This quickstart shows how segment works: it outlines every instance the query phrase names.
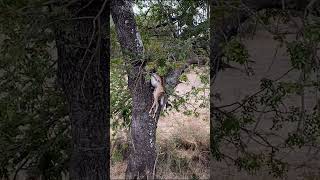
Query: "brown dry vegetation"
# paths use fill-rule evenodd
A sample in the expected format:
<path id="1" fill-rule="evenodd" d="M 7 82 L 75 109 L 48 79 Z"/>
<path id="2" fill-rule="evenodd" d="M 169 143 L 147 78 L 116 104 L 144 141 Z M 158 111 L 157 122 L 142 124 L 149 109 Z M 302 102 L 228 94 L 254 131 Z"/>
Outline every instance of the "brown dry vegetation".
<path id="1" fill-rule="evenodd" d="M 189 116 L 183 114 L 182 112 L 170 111 L 167 115 L 163 116 L 159 119 L 157 131 L 157 172 L 158 178 L 165 179 L 208 179 L 210 174 L 209 145 L 210 134 L 209 133 L 209 107 L 202 109 L 198 109 L 199 117 Z M 111 179 L 124 179 L 124 176 L 126 168 L 126 156 L 128 155 L 127 148 L 128 138 L 127 140 L 126 132 L 118 133 L 116 140 L 112 140 L 112 146 L 111 175 Z M 186 83 L 182 83 L 177 86 L 176 90 L 181 95 L 191 90 L 192 86 L 200 87 L 201 83 L 200 80 L 194 71 L 186 73 L 189 81 Z M 192 104 L 195 105 L 194 99 L 191 99 Z M 209 95 L 206 91 L 207 98 Z"/>

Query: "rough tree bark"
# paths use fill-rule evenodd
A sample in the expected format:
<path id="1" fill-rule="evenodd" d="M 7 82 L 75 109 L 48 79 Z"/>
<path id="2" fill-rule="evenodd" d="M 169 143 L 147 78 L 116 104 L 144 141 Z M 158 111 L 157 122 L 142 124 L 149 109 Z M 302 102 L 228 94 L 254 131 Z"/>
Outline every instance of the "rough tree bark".
<path id="1" fill-rule="evenodd" d="M 58 81 L 64 92 L 69 105 L 69 114 L 71 122 L 71 130 L 73 149 L 70 161 L 70 179 L 79 180 L 87 180 L 91 179 L 98 180 L 104 180 L 109 178 L 109 154 L 108 150 L 109 140 L 108 118 L 109 114 L 109 71 L 108 73 L 109 65 L 109 42 L 108 38 L 109 26 L 109 20 L 108 1 L 102 0 L 95 0 L 91 1 L 81 0 L 70 4 L 69 9 L 73 16 L 73 20 L 67 20 L 66 23 L 55 26 L 57 50 L 58 50 Z"/>
<path id="2" fill-rule="evenodd" d="M 152 91 L 150 82 L 146 81 L 145 78 L 143 58 L 143 44 L 139 33 L 137 29 L 132 6 L 132 2 L 128 0 L 113 0 L 111 6 L 111 13 L 116 29 L 117 34 L 126 63 L 128 76 L 128 85 L 132 98 L 133 104 L 131 124 L 131 139 L 130 152 L 125 179 L 149 179 L 153 177 L 156 154 L 155 146 L 157 121 L 159 117 L 159 111 L 155 119 L 151 118 L 148 113 L 152 103 Z"/>

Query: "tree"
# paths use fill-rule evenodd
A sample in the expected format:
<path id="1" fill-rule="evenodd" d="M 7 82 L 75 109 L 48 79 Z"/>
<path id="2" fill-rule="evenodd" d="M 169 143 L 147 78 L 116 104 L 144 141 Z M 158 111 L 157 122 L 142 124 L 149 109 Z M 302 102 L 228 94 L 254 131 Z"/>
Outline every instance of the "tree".
<path id="1" fill-rule="evenodd" d="M 107 123 L 109 104 L 108 98 L 109 86 L 108 80 L 109 76 L 108 69 L 108 48 L 109 15 L 107 9 L 109 1 L 105 0 L 98 0 L 89 2 L 81 1 L 70 6 L 69 9 L 74 15 L 75 20 L 68 22 L 65 27 L 59 26 L 55 27 L 57 41 L 58 57 L 58 80 L 66 96 L 69 106 L 73 147 L 73 150 L 70 161 L 70 179 L 106 179 L 109 177 L 108 170 L 109 169 L 108 162 L 108 150 L 109 132 Z"/>
<path id="2" fill-rule="evenodd" d="M 156 121 L 148 115 L 148 110 L 151 106 L 152 100 L 152 96 L 151 85 L 145 79 L 143 68 L 143 46 L 141 38 L 136 26 L 132 6 L 130 1 L 113 1 L 111 8 L 112 17 L 117 29 L 117 34 L 124 54 L 126 59 L 128 78 L 128 85 L 132 98 L 133 104 L 132 108 L 131 133 L 132 139 L 131 152 L 126 173 L 126 179 L 146 178 L 151 178 L 152 176 L 156 158 L 155 145 L 155 139 Z M 159 111 L 157 114 L 157 120 L 159 116 Z"/>
<path id="3" fill-rule="evenodd" d="M 131 132 L 130 152 L 126 174 L 126 179 L 147 178 L 154 178 L 156 171 L 155 163 L 156 155 L 155 142 L 156 144 L 156 132 L 157 124 L 160 114 L 160 109 L 158 110 L 156 118 L 154 119 L 148 115 L 153 99 L 151 85 L 147 77 L 148 75 L 148 68 L 150 64 L 149 54 L 145 53 L 145 50 L 140 33 L 137 27 L 131 1 L 122 0 L 120 1 L 113 1 L 111 5 L 111 12 L 113 21 L 115 25 L 118 38 L 124 59 L 125 66 L 128 77 L 128 87 L 132 100 L 132 113 L 130 130 Z M 202 63 L 206 62 L 202 59 L 190 58 L 190 57 L 182 62 L 180 60 L 180 66 L 175 68 L 169 68 L 162 65 L 165 64 L 174 64 L 174 59 L 170 62 L 155 56 L 155 58 L 159 58 L 159 62 L 155 62 L 155 65 L 159 65 L 157 71 L 165 76 L 166 88 L 168 92 L 172 91 L 179 81 L 179 77 L 188 66 L 189 64 Z M 166 16 L 163 18 L 165 22 L 158 24 L 155 28 L 169 25 L 168 26 L 172 28 L 168 30 L 173 37 L 177 36 L 178 32 L 173 26 L 172 18 Z M 162 1 L 157 4 L 149 7 L 150 9 L 155 8 L 163 8 L 164 4 Z M 180 34 L 182 39 L 189 36 L 188 33 L 192 34 L 193 32 L 184 31 L 184 33 Z M 184 16 L 179 17 L 183 20 Z M 163 13 L 167 11 L 159 11 Z M 169 12 L 167 15 L 171 15 Z M 164 58 L 167 58 L 165 54 Z"/>
<path id="4" fill-rule="evenodd" d="M 66 174 L 70 171 L 70 179 L 108 179 L 108 146 L 109 134 L 107 120 L 109 115 L 108 110 L 109 104 L 108 97 L 109 85 L 108 80 L 109 22 L 108 1 L 95 0 L 91 1 L 53 1 L 41 0 L 39 1 L 2 1 L 0 7 L 2 12 L 1 17 L 1 82 L 0 155 L 0 178 L 9 178 L 12 174 L 16 180 L 20 171 L 25 170 L 34 177 L 41 177 L 45 179 L 62 179 L 62 173 Z M 58 61 L 55 56 L 58 48 Z"/>
<path id="5" fill-rule="evenodd" d="M 103 178 L 108 171 L 107 163 L 108 157 L 105 146 L 109 139 L 107 125 L 105 121 L 108 117 L 107 108 L 108 102 L 105 98 L 108 87 L 106 70 L 108 62 L 103 60 L 108 58 L 108 37 L 103 35 L 108 33 L 108 14 L 107 9 L 109 1 L 69 1 L 65 0 L 57 1 L 40 0 L 34 1 L 3 1 L 0 6 L 2 14 L 0 18 L 1 24 L 1 77 L 0 142 L 0 176 L 4 178 L 14 174 L 16 180 L 20 172 L 26 171 L 33 176 L 41 176 L 48 179 L 61 179 L 63 174 L 67 174 L 70 170 L 72 178 L 79 179 L 89 176 L 95 177 L 91 173 L 99 173 Z M 185 66 L 181 68 L 166 74 L 171 74 L 171 79 L 167 78 L 168 86 L 173 88 Z M 188 15 L 180 17 L 189 23 L 193 16 Z M 183 9 L 189 9 L 190 1 L 184 1 Z M 198 34 L 190 30 L 183 38 L 190 37 L 187 34 Z M 87 155 L 91 155 L 96 159 L 88 159 Z M 93 172 L 94 167 L 102 171 Z M 192 5 L 192 13 L 197 6 Z M 204 22 L 201 28 L 195 30 L 206 28 Z M 84 169 L 83 173 L 79 172 L 79 168 Z M 180 30 L 185 23 L 180 23 Z M 57 47 L 58 49 L 58 61 L 56 55 Z M 157 16 L 162 17 L 160 11 Z M 98 166 L 92 166 L 91 162 Z M 152 7 L 157 9 L 157 5 Z M 78 164 L 70 162 L 80 162 Z"/>
<path id="6" fill-rule="evenodd" d="M 214 83 L 216 77 L 221 69 L 221 65 L 227 61 L 233 61 L 248 67 L 248 52 L 242 42 L 237 36 L 244 22 L 253 21 L 263 26 L 281 45 L 286 47 L 291 61 L 291 66 L 288 72 L 295 70 L 300 73 L 300 77 L 299 81 L 294 83 L 290 82 L 280 81 L 282 76 L 274 80 L 265 78 L 261 80 L 260 90 L 252 95 L 232 104 L 219 106 L 216 105 L 219 98 L 218 94 L 211 90 L 211 102 L 210 106 L 211 116 L 211 148 L 212 154 L 216 160 L 224 160 L 233 162 L 238 168 L 243 169 L 253 173 L 260 169 L 267 167 L 273 176 L 278 177 L 283 177 L 290 166 L 287 161 L 278 157 L 279 154 L 285 152 L 286 147 L 297 150 L 303 147 L 310 147 L 310 151 L 316 151 L 319 147 L 319 118 L 318 114 L 319 100 L 311 111 L 304 106 L 304 90 L 308 83 L 314 83 L 314 88 L 318 88 L 318 84 L 319 80 L 313 81 L 310 77 L 313 72 L 319 77 L 319 69 L 317 56 L 314 49 L 319 45 L 319 33 L 316 32 L 319 27 L 318 21 L 319 13 L 318 8 L 320 2 L 312 1 L 300 1 L 296 0 L 278 1 L 267 1 L 261 0 L 257 1 L 211 1 L 210 17 L 211 35 L 210 43 L 211 51 L 210 57 L 211 65 L 211 71 L 210 75 L 211 79 L 210 86 L 212 87 L 216 86 Z M 297 32 L 297 38 L 293 41 L 286 40 L 286 34 L 268 27 L 270 18 L 278 18 L 280 22 L 285 23 L 289 21 L 294 21 L 294 17 L 302 21 L 302 25 L 295 24 L 299 32 Z M 271 130 L 259 131 L 256 128 L 261 119 L 255 115 L 264 113 L 273 113 Z M 301 96 L 301 106 L 293 106 L 286 110 L 281 109 L 281 103 L 290 95 L 297 95 Z M 290 124 L 297 128 L 288 133 L 280 143 L 274 143 L 270 134 L 277 136 L 281 129 Z M 260 152 L 254 152 L 248 148 L 250 140 L 260 143 L 258 146 L 268 153 Z M 225 151 L 222 144 L 228 144 L 234 147 L 234 149 L 240 153 L 234 156 L 229 156 Z M 305 163 L 301 163 L 297 168 L 305 167 Z"/>
<path id="7" fill-rule="evenodd" d="M 56 9 L 51 13 L 48 12 L 48 3 L 45 1 L 3 1 L 0 7 L 2 13 L 0 17 L 1 23 L 1 38 L 0 42 L 1 46 L 1 83 L 0 134 L 0 158 L 0 177 L 5 179 L 12 175 L 16 180 L 21 171 L 26 171 L 30 175 L 41 176 L 45 178 L 61 178 L 62 173 L 66 173 L 68 168 L 67 165 L 71 145 L 67 107 L 63 94 L 57 86 L 55 82 L 56 72 L 56 61 L 53 48 L 54 36 L 51 25 L 59 19 L 66 19 L 66 14 Z"/>

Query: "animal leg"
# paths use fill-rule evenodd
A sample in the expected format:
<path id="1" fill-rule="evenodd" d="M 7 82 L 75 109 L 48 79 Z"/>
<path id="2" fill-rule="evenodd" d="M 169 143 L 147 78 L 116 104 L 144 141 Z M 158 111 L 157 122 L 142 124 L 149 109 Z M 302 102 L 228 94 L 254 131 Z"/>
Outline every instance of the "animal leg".
<path id="1" fill-rule="evenodd" d="M 158 101 L 156 104 L 156 105 L 153 116 L 154 119 L 157 112 L 159 105 Z"/>
<path id="2" fill-rule="evenodd" d="M 151 108 L 150 109 L 149 114 L 151 114 L 153 109 L 154 108 L 156 104 L 155 105 L 155 101 L 154 101 Z"/>
<path id="3" fill-rule="evenodd" d="M 149 114 L 151 114 L 153 109 L 158 103 L 158 95 L 157 97 L 156 92 L 153 93 L 154 99 L 153 104 L 149 112 Z"/>

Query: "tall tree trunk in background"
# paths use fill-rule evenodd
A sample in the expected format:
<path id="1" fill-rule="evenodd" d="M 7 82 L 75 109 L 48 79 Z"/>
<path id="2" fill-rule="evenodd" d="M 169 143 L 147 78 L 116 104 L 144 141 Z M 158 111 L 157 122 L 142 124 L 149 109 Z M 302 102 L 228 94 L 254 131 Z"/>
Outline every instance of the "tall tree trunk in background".
<path id="1" fill-rule="evenodd" d="M 73 149 L 70 164 L 70 178 L 76 180 L 87 180 L 91 179 L 98 180 L 104 180 L 109 178 L 109 154 L 108 150 L 109 134 L 108 123 L 107 119 L 109 115 L 109 97 L 109 71 L 109 41 L 108 37 L 109 27 L 109 20 L 108 2 L 104 0 L 94 0 L 90 2 L 82 0 L 72 3 L 69 9 L 74 16 L 72 20 L 67 20 L 65 24 L 55 27 L 58 56 L 58 80 L 66 96 L 69 106 L 69 114 L 71 122 L 71 130 Z M 79 17 L 93 17 L 91 18 L 77 18 Z"/>
<path id="2" fill-rule="evenodd" d="M 152 93 L 150 81 L 146 81 L 145 76 L 143 60 L 143 46 L 139 32 L 138 32 L 132 8 L 132 2 L 129 0 L 113 0 L 111 6 L 111 12 L 113 21 L 114 21 L 117 33 L 118 39 L 120 43 L 126 64 L 128 76 L 128 86 L 131 93 L 133 104 L 131 124 L 131 133 L 130 152 L 126 174 L 126 179 L 149 179 L 153 177 L 154 167 L 156 155 L 155 143 L 156 139 L 156 133 L 157 121 L 159 117 L 159 110 L 155 119 L 151 118 L 148 113 L 152 103 Z"/>

